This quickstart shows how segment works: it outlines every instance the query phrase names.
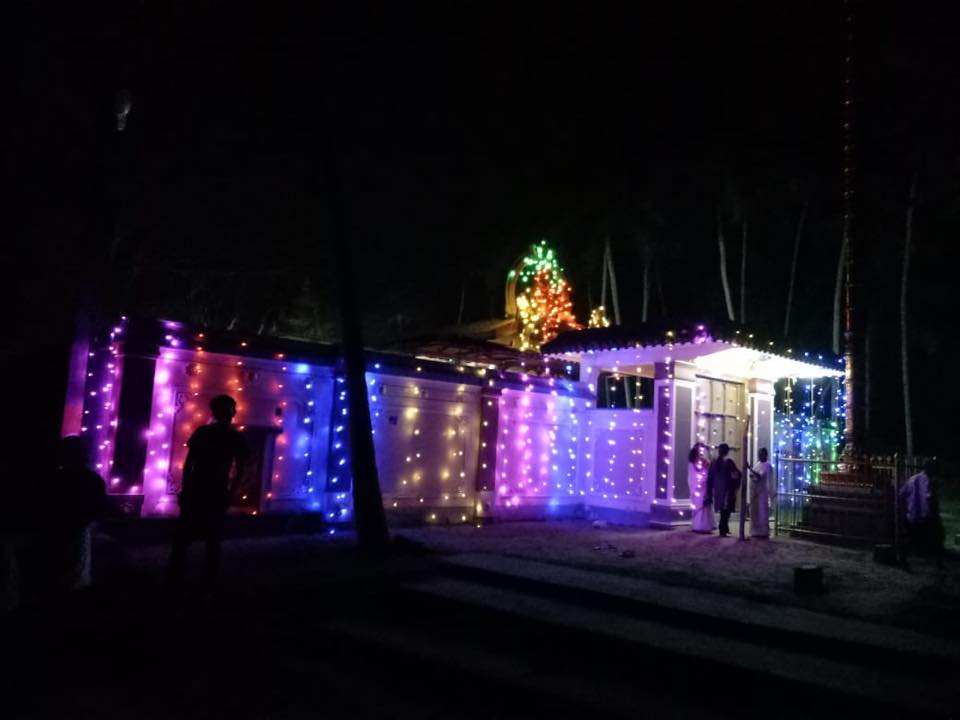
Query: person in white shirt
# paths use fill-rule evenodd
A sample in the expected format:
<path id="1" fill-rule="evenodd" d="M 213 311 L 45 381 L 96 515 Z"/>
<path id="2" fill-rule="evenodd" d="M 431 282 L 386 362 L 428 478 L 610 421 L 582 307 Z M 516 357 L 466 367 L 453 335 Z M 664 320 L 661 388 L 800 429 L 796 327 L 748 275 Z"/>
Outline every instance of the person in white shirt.
<path id="1" fill-rule="evenodd" d="M 755 538 L 769 538 L 769 508 L 772 491 L 773 479 L 772 465 L 768 461 L 768 451 L 765 447 L 758 451 L 759 461 L 755 466 L 747 465 L 750 481 L 750 503 L 751 535 Z"/>
<path id="2" fill-rule="evenodd" d="M 936 491 L 936 479 L 938 475 L 938 466 L 935 459 L 926 461 L 923 471 L 909 478 L 900 489 L 901 515 L 905 521 L 906 531 L 906 541 L 903 551 L 902 563 L 907 566 L 907 557 L 910 551 L 934 554 L 938 568 L 943 568 L 944 541 L 945 531 L 940 517 L 938 495 Z"/>

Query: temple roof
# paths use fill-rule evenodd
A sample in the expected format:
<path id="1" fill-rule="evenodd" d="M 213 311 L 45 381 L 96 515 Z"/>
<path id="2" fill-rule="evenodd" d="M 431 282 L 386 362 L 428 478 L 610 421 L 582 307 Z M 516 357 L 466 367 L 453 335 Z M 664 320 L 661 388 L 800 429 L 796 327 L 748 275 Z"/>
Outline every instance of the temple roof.
<path id="1" fill-rule="evenodd" d="M 693 362 L 706 371 L 772 379 L 783 377 L 814 377 L 839 376 L 843 375 L 842 358 L 831 353 L 815 353 L 799 351 L 781 342 L 761 339 L 744 327 L 730 323 L 714 324 L 697 323 L 682 325 L 647 324 L 631 327 L 621 326 L 565 332 L 543 346 L 542 351 L 545 355 L 586 362 L 589 355 L 597 367 L 629 372 L 629 366 L 672 360 Z"/>

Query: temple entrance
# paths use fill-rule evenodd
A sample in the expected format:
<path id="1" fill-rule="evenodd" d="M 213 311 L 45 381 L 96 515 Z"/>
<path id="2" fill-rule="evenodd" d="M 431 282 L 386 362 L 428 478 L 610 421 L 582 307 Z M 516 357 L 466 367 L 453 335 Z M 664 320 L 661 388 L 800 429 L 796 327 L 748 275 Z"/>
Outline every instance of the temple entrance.
<path id="1" fill-rule="evenodd" d="M 275 426 L 246 426 L 243 432 L 246 440 L 248 452 L 248 460 L 238 488 L 231 500 L 229 511 L 247 514 L 256 514 L 261 511 L 263 502 L 269 498 L 272 489 L 274 454 L 277 436 L 282 432 Z"/>

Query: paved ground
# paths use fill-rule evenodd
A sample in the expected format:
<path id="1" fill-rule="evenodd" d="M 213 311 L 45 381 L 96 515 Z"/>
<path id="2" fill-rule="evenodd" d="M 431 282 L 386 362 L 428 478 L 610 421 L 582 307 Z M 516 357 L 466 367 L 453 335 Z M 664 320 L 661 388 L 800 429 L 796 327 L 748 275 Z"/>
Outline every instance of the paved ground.
<path id="1" fill-rule="evenodd" d="M 478 527 L 468 525 L 402 530 L 402 534 L 443 554 L 482 553 L 600 571 L 620 576 L 628 583 L 630 578 L 640 578 L 670 585 L 731 594 L 765 603 L 774 603 L 960 637 L 960 557 L 954 551 L 948 554 L 946 571 L 938 572 L 930 560 L 919 558 L 913 562 L 913 572 L 874 563 L 871 551 L 844 548 L 784 537 L 742 541 L 697 534 L 683 529 L 664 531 L 611 526 L 598 528 L 588 521 L 560 521 L 548 523 L 502 523 Z M 793 567 L 808 564 L 824 566 L 826 593 L 817 597 L 797 596 L 793 591 Z"/>
<path id="2" fill-rule="evenodd" d="M 948 680 L 956 668 L 937 648 L 916 651 L 897 646 L 878 647 L 827 633 L 812 635 L 800 627 L 780 631 L 702 613 L 698 605 L 710 585 L 720 596 L 758 608 L 757 602 L 723 591 L 713 572 L 682 573 L 687 564 L 665 554 L 661 576 L 654 578 L 652 557 L 687 545 L 686 533 L 637 533 L 572 523 L 422 529 L 401 532 L 438 549 L 424 554 L 415 546 L 375 562 L 355 554 L 351 535 L 308 535 L 228 541 L 223 575 L 216 593 L 205 602 L 191 595 L 172 597 L 159 590 L 166 546 L 99 544 L 94 587 L 51 607 L 20 610 L 0 620 L 3 651 L 9 668 L 0 680 L 5 718 L 217 717 L 295 718 L 347 714 L 358 717 L 608 717 L 762 717 L 776 703 L 778 717 L 883 715 L 953 708 Z M 761 551 L 746 543 L 739 550 L 785 562 L 800 550 L 777 540 Z M 740 687 L 762 687 L 766 696 L 760 705 L 742 705 Z M 718 539 L 695 538 L 690 553 L 716 554 Z M 853 564 L 853 557 L 801 544 L 803 551 Z M 645 576 L 646 590 L 636 581 L 628 598 L 621 592 L 631 573 Z M 623 558 L 607 545 L 634 548 L 636 558 Z M 551 555 L 549 563 L 513 559 L 518 555 Z M 718 556 L 732 558 L 738 543 L 729 540 Z M 587 558 L 616 572 L 583 569 Z M 467 542 L 473 558 L 459 552 Z M 687 589 L 702 580 L 701 593 Z M 625 574 L 620 564 L 636 560 Z"/>

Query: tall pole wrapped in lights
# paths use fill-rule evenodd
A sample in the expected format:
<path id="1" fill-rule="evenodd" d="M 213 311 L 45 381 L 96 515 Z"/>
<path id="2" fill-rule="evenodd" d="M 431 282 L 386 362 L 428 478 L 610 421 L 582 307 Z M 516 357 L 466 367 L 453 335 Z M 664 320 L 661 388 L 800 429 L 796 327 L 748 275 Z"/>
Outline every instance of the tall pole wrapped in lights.
<path id="1" fill-rule="evenodd" d="M 857 338 L 856 334 L 854 260 L 856 256 L 853 223 L 855 214 L 854 165 L 854 135 L 853 82 L 854 15 L 851 0 L 844 0 L 845 45 L 844 72 L 843 147 L 843 199 L 842 222 L 843 245 L 846 249 L 844 268 L 844 361 L 845 370 L 844 383 L 845 399 L 844 432 L 844 458 L 852 461 L 860 450 L 859 424 L 856 419 L 857 398 L 856 385 L 857 375 L 855 367 L 856 358 L 855 347 Z"/>

